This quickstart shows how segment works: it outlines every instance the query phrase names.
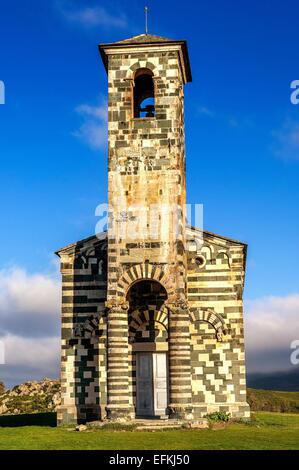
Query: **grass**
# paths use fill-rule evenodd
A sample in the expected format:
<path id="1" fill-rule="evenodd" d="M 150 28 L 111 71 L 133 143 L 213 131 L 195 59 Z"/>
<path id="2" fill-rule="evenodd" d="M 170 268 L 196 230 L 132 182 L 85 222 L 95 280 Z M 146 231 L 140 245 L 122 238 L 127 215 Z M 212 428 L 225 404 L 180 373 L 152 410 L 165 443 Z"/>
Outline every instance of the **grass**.
<path id="1" fill-rule="evenodd" d="M 70 450 L 74 449 L 125 450 L 145 450 L 149 449 L 158 450 L 168 450 L 235 449 L 243 450 L 248 449 L 299 449 L 299 415 L 291 414 L 285 414 L 259 412 L 254 415 L 254 419 L 250 424 L 240 423 L 230 423 L 224 429 L 194 430 L 181 430 L 150 432 L 110 431 L 103 429 L 98 429 L 82 432 L 75 432 L 74 428 L 66 427 L 35 426 L 13 427 L 0 427 L 0 449 L 61 449 Z"/>

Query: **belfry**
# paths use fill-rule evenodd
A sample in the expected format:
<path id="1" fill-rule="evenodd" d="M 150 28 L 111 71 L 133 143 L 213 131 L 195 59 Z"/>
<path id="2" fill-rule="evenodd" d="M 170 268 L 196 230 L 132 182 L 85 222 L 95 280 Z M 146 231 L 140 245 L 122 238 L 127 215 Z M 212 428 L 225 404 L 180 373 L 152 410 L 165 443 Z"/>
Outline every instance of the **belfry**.
<path id="1" fill-rule="evenodd" d="M 62 404 L 58 413 L 58 423 L 81 422 L 101 419 L 128 420 L 140 417 L 192 420 L 214 411 L 228 412 L 232 417 L 249 418 L 249 407 L 246 400 L 243 318 L 243 292 L 247 245 L 188 225 L 186 219 L 186 195 L 184 109 L 184 87 L 192 78 L 186 41 L 169 39 L 147 33 L 118 42 L 100 45 L 99 49 L 108 77 L 108 230 L 59 250 L 62 278 L 62 351 L 61 362 Z"/>

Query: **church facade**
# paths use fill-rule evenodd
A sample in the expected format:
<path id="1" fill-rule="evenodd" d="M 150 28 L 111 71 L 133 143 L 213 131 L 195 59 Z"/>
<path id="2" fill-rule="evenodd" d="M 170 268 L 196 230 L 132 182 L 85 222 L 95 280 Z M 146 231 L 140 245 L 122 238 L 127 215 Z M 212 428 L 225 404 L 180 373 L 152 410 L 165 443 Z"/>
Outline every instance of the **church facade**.
<path id="1" fill-rule="evenodd" d="M 192 80 L 186 41 L 178 41 L 145 34 L 122 41 L 98 46 L 108 75 L 108 230 L 59 250 L 62 278 L 62 316 L 61 369 L 62 403 L 58 412 L 58 423 L 81 422 L 102 419 L 118 420 L 139 417 L 157 417 L 173 419 L 196 419 L 214 411 L 228 412 L 232 417 L 248 418 L 250 414 L 246 398 L 243 316 L 243 293 L 247 244 L 190 226 L 186 222 L 186 190 L 184 116 L 184 86 Z"/>

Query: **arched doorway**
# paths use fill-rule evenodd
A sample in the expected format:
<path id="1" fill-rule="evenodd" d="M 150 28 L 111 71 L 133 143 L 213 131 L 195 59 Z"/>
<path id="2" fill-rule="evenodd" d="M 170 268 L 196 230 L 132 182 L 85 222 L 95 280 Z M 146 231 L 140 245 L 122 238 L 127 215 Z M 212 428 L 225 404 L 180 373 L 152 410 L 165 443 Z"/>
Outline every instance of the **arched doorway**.
<path id="1" fill-rule="evenodd" d="M 168 398 L 168 311 L 165 305 L 167 298 L 167 294 L 165 289 L 159 282 L 151 280 L 142 280 L 134 283 L 129 290 L 127 295 L 127 299 L 129 303 L 128 320 L 129 348 L 129 359 L 132 366 L 131 389 L 133 398 L 133 402 L 136 412 L 136 416 L 159 417 L 163 417 L 167 415 Z"/>

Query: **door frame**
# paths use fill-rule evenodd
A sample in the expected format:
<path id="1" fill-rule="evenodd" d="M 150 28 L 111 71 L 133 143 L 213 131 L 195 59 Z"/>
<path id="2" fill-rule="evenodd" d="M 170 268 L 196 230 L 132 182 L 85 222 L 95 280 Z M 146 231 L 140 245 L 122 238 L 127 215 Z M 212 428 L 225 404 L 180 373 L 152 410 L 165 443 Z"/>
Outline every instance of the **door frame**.
<path id="1" fill-rule="evenodd" d="M 155 351 L 143 350 L 139 350 L 135 352 L 136 356 L 136 403 L 135 408 L 136 416 L 139 416 L 149 418 L 159 418 L 160 416 L 164 416 L 168 414 L 169 394 L 169 358 L 167 350 Z M 141 354 L 150 355 L 152 363 L 151 370 L 152 374 L 151 381 L 151 396 L 152 410 L 152 414 L 147 415 L 143 415 L 139 413 L 138 406 L 138 400 L 139 388 L 138 381 L 139 383 L 138 377 L 138 373 L 139 369 L 138 362 Z M 155 405 L 154 375 L 153 373 L 154 369 L 153 358 L 154 354 L 164 354 L 166 358 L 166 410 L 165 414 L 156 414 Z"/>

